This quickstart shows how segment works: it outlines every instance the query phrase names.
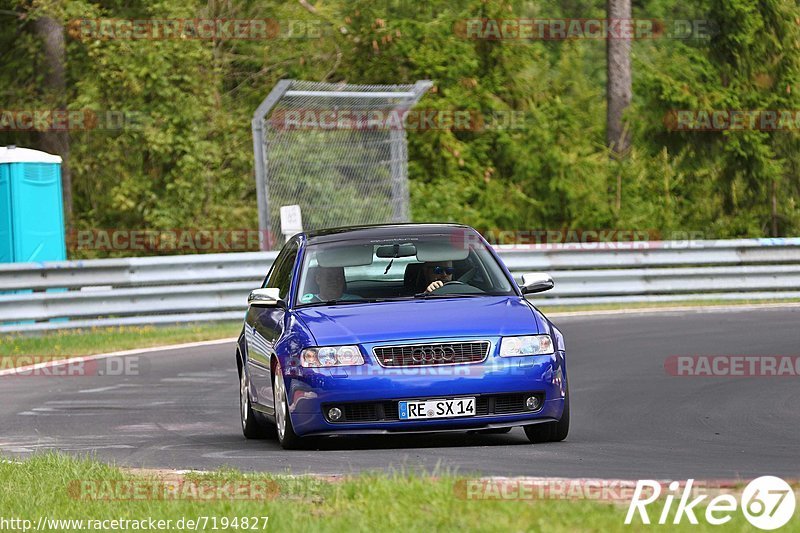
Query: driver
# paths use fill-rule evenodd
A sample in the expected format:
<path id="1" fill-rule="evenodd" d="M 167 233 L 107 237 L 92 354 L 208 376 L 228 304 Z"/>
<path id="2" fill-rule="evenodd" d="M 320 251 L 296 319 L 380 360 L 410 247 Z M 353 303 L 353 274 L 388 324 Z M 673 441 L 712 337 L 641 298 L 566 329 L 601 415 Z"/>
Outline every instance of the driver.
<path id="1" fill-rule="evenodd" d="M 424 292 L 426 293 L 430 293 L 452 280 L 454 269 L 452 265 L 452 261 L 444 261 L 440 262 L 430 262 L 425 264 L 423 271 L 427 287 Z"/>

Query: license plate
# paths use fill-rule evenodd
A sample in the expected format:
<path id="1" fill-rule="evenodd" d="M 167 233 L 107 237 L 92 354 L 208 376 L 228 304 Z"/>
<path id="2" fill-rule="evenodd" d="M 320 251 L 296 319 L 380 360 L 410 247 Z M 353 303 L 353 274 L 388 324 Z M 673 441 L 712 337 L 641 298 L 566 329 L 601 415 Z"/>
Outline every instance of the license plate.
<path id="1" fill-rule="evenodd" d="M 444 399 L 439 399 L 419 401 L 399 401 L 399 419 L 404 420 L 444 418 L 462 417 L 475 415 L 475 398 L 470 397 L 468 398 Z"/>

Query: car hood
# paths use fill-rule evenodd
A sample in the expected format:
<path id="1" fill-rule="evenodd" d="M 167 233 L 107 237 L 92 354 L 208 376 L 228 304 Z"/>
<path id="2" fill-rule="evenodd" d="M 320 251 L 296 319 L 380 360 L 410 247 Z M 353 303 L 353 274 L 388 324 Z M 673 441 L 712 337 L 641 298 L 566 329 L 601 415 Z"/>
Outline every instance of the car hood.
<path id="1" fill-rule="evenodd" d="M 505 335 L 532 334 L 545 332 L 545 326 L 526 301 L 519 297 L 488 297 L 418 300 L 314 307 L 296 310 L 296 314 L 310 330 L 318 345 L 330 345 L 351 344 L 444 337 L 495 337 Z"/>

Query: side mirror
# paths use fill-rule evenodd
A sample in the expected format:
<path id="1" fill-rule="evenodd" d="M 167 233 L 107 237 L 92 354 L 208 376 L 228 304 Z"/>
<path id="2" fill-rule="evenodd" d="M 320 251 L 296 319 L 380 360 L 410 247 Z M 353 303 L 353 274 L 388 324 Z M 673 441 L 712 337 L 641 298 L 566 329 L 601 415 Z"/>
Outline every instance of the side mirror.
<path id="1" fill-rule="evenodd" d="M 286 303 L 279 295 L 279 288 L 260 288 L 252 291 L 251 292 L 248 297 L 248 306 L 267 307 L 277 307 L 275 306 L 285 307 Z"/>
<path id="2" fill-rule="evenodd" d="M 533 273 L 526 273 L 522 275 L 522 283 L 520 287 L 523 294 L 527 294 L 543 292 L 552 289 L 554 286 L 554 282 L 552 278 L 549 274 L 541 272 L 537 272 Z"/>

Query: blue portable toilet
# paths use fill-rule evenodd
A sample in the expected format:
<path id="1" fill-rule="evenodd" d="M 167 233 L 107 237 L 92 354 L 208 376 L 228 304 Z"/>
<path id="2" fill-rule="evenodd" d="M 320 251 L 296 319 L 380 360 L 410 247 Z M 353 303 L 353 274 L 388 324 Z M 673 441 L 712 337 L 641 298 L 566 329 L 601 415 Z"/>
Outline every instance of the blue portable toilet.
<path id="1" fill-rule="evenodd" d="M 61 179 L 61 157 L 35 150 L 10 146 L 0 148 L 0 262 L 33 262 L 66 260 L 65 231 Z"/>

